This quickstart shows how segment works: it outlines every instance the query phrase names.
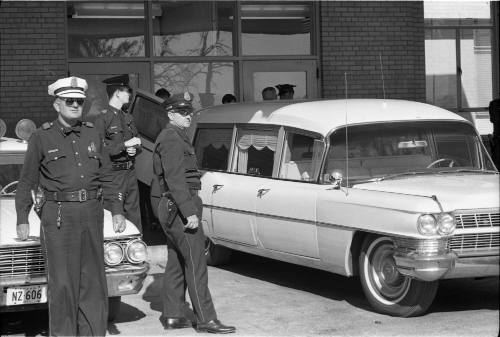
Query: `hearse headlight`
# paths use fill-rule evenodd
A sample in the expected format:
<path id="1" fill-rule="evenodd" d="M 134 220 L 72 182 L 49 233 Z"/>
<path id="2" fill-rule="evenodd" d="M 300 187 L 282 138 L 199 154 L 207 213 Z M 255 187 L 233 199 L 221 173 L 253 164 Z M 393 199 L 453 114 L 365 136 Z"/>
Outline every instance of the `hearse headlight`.
<path id="1" fill-rule="evenodd" d="M 139 239 L 129 241 L 126 248 L 126 254 L 127 260 L 131 262 L 132 263 L 141 263 L 147 260 L 147 247 L 145 243 L 141 240 Z"/>
<path id="2" fill-rule="evenodd" d="M 429 214 L 424 214 L 419 216 L 417 223 L 417 228 L 420 234 L 425 235 L 435 235 L 437 232 L 437 223 L 436 219 L 433 215 Z"/>
<path id="3" fill-rule="evenodd" d="M 438 221 L 438 233 L 442 235 L 450 235 L 454 232 L 456 225 L 454 219 L 454 218 L 451 214 L 447 213 L 444 213 L 439 216 Z"/>
<path id="4" fill-rule="evenodd" d="M 115 242 L 109 242 L 104 244 L 104 258 L 107 265 L 113 266 L 117 265 L 122 262 L 124 256 L 124 252 L 120 244 Z"/>

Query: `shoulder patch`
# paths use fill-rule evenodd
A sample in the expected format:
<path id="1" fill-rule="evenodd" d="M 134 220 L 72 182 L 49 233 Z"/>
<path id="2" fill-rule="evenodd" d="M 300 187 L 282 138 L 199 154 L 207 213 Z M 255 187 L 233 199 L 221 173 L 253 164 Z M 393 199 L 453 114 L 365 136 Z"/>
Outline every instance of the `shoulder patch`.
<path id="1" fill-rule="evenodd" d="M 50 122 L 46 122 L 42 124 L 42 129 L 46 130 L 52 127 L 53 123 Z"/>
<path id="2" fill-rule="evenodd" d="M 83 122 L 82 124 L 90 128 L 94 127 L 94 124 L 91 122 Z"/>

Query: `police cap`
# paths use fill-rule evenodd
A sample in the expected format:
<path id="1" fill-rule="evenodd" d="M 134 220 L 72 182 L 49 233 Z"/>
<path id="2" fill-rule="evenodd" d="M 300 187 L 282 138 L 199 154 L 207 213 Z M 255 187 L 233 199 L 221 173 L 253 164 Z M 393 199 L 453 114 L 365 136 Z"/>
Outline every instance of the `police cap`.
<path id="1" fill-rule="evenodd" d="M 191 113 L 193 110 L 190 93 L 186 92 L 182 95 L 173 95 L 165 99 L 160 105 L 168 112 Z"/>
<path id="2" fill-rule="evenodd" d="M 129 85 L 130 79 L 128 74 L 122 74 L 124 75 L 120 75 L 105 79 L 105 80 L 101 81 L 107 85 L 106 89 L 109 96 L 110 96 L 117 90 L 121 90 L 126 89 L 130 91 L 132 91 L 129 89 L 131 89 Z"/>
<path id="3" fill-rule="evenodd" d="M 276 85 L 277 90 L 278 88 L 279 94 L 280 95 L 282 95 L 289 92 L 294 93 L 294 89 L 292 88 L 296 87 L 296 85 L 288 84 L 278 84 L 280 85 Z"/>
<path id="4" fill-rule="evenodd" d="M 69 77 L 60 79 L 53 83 L 48 86 L 48 94 L 52 96 L 59 97 L 81 98 L 85 98 L 85 92 L 88 88 L 88 85 L 85 79 L 80 78 L 72 76 L 74 77 Z"/>

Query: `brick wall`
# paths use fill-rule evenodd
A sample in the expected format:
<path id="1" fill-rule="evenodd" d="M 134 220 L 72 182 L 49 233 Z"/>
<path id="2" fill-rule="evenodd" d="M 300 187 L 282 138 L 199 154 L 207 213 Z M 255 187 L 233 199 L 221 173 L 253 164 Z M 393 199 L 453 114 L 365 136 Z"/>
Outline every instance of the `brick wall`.
<path id="1" fill-rule="evenodd" d="M 66 76 L 67 72 L 65 41 L 65 27 L 66 3 L 61 1 L 48 2 L 42 1 L 37 2 L 25 1 L 0 1 L 0 116 L 7 124 L 7 136 L 14 136 L 14 128 L 17 121 L 22 118 L 31 118 L 39 127 L 42 122 L 55 119 L 56 114 L 52 106 L 52 99 L 47 93 L 47 86 L 59 78 Z"/>
<path id="2" fill-rule="evenodd" d="M 323 1 L 320 6 L 321 19 L 322 96 L 326 98 L 345 98 L 344 72 L 348 75 L 348 98 L 383 98 L 383 91 L 379 54 L 381 54 L 386 98 L 403 99 L 425 101 L 425 56 L 423 6 L 423 2 L 363 1 Z"/>

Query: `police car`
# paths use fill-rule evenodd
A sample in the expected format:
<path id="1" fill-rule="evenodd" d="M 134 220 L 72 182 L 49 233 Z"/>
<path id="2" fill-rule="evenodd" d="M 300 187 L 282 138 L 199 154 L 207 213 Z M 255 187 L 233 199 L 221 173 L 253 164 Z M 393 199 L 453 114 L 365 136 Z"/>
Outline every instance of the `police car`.
<path id="1" fill-rule="evenodd" d="M 500 218 L 499 176 L 474 126 L 468 121 L 454 113 L 428 104 L 399 100 L 351 99 L 341 100 L 248 102 L 215 106 L 197 112 L 194 145 L 199 167 L 202 171 L 203 228 L 209 239 L 207 248 L 208 262 L 214 265 L 229 261 L 231 249 L 324 270 L 350 277 L 359 276 L 364 293 L 375 311 L 394 316 L 412 316 L 424 314 L 433 302 L 441 279 L 475 277 L 499 276 Z M 143 152 L 137 162 L 138 177 L 146 183 L 151 172 L 151 145 L 165 121 L 165 112 L 158 108 L 157 98 L 138 92 L 133 105 L 133 114 L 143 138 Z"/>
<path id="2" fill-rule="evenodd" d="M 47 302 L 47 280 L 45 270 L 45 265 L 39 240 L 40 226 L 40 220 L 33 209 L 29 214 L 30 232 L 28 240 L 22 241 L 17 238 L 16 229 L 15 193 L 24 160 L 24 155 L 27 149 L 27 140 L 36 127 L 31 120 L 20 120 L 16 127 L 16 134 L 20 139 L 4 137 L 6 128 L 4 123 L 0 118 L 0 311 L 8 311 L 29 310 L 45 307 Z M 133 294 L 139 292 L 149 269 L 149 265 L 147 261 L 147 245 L 142 241 L 140 232 L 135 225 L 128 221 L 125 232 L 117 234 L 113 231 L 111 212 L 104 210 L 104 254 L 109 300 L 109 320 L 114 319 L 119 309 L 122 295 Z"/>

